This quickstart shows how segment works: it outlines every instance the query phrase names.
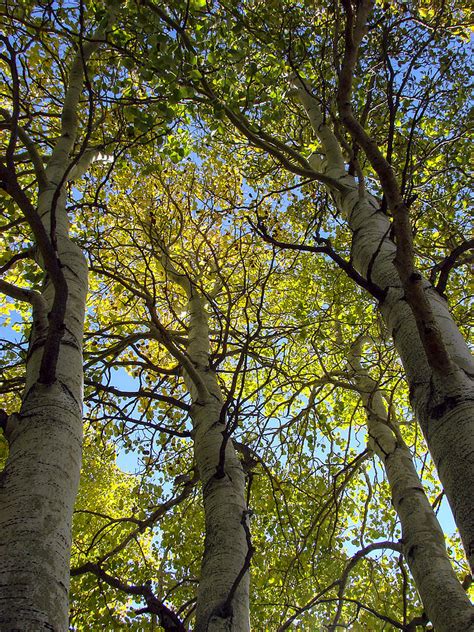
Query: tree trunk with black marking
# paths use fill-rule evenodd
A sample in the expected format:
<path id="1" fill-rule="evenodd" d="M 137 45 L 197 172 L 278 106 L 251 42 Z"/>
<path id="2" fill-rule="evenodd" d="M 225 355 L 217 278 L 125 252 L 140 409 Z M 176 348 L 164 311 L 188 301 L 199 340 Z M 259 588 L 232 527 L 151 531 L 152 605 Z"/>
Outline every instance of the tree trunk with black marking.
<path id="1" fill-rule="evenodd" d="M 402 549 L 428 617 L 438 632 L 459 632 L 474 629 L 474 609 L 455 573 L 448 557 L 443 532 L 417 473 L 409 450 L 398 431 L 397 422 L 393 415 L 389 417 L 387 405 L 377 383 L 363 366 L 360 359 L 364 340 L 360 339 L 353 347 L 349 361 L 352 371 L 352 379 L 360 394 L 367 416 L 367 427 L 369 438 L 369 446 L 381 460 L 389 483 L 394 508 L 399 518 L 402 531 Z"/>
<path id="2" fill-rule="evenodd" d="M 188 305 L 189 321 L 189 341 L 187 353 L 204 387 L 205 395 L 199 394 L 194 381 L 187 375 L 186 380 L 193 399 L 191 412 L 194 428 L 194 450 L 201 481 L 205 516 L 205 544 L 198 591 L 195 632 L 246 632 L 250 631 L 249 614 L 249 569 L 251 550 L 247 508 L 245 498 L 245 479 L 243 469 L 228 433 L 227 421 L 221 392 L 215 374 L 209 365 L 209 341 L 208 318 L 203 298 L 193 289 Z"/>
<path id="3" fill-rule="evenodd" d="M 80 46 L 70 66 L 61 119 L 61 128 L 45 169 L 37 149 L 27 148 L 35 165 L 39 190 L 36 211 L 14 176 L 8 181 L 9 191 L 24 213 L 33 233 L 38 252 L 38 263 L 44 271 L 44 285 L 41 292 L 24 291 L 33 306 L 33 325 L 26 367 L 26 384 L 19 413 L 10 415 L 4 431 L 9 444 L 9 457 L 0 478 L 0 630 L 51 630 L 62 632 L 68 629 L 68 601 L 72 516 L 80 476 L 82 440 L 83 367 L 82 348 L 88 278 L 87 263 L 82 251 L 70 238 L 66 202 L 66 184 L 86 171 L 95 153 L 87 150 L 82 156 L 72 157 L 78 129 L 78 109 L 83 90 L 85 66 L 102 41 L 115 15 L 115 8 L 95 33 Z"/>
<path id="4" fill-rule="evenodd" d="M 324 157 L 315 156 L 309 160 L 315 169 L 334 179 L 340 188 L 326 185 L 334 201 L 352 231 L 352 260 L 357 271 L 381 290 L 384 297 L 380 305 L 380 310 L 403 363 L 410 392 L 410 399 L 453 512 L 471 568 L 474 566 L 474 363 L 468 347 L 451 315 L 446 302 L 427 281 L 422 279 L 424 289 L 450 361 L 450 369 L 444 373 L 437 372 L 428 361 L 412 310 L 406 301 L 404 289 L 394 262 L 397 252 L 396 246 L 391 237 L 392 223 L 381 207 L 380 202 L 361 187 L 352 175 L 348 174 L 339 143 L 333 132 L 324 122 L 320 108 L 305 84 L 298 80 L 296 84 L 298 96 L 323 147 Z"/>

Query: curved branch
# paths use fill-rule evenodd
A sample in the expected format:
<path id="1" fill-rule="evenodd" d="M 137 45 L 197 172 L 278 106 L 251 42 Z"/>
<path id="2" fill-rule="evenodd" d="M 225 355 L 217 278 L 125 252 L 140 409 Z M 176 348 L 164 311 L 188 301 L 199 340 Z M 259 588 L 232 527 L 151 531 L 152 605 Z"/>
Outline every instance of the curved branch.
<path id="1" fill-rule="evenodd" d="M 339 581 L 338 598 L 338 606 L 336 614 L 331 625 L 328 629 L 328 632 L 335 632 L 338 626 L 344 602 L 344 594 L 349 576 L 354 567 L 367 555 L 375 550 L 386 549 L 390 549 L 402 553 L 402 544 L 390 541 L 382 541 L 373 543 L 367 546 L 355 553 L 345 568 Z"/>
<path id="2" fill-rule="evenodd" d="M 278 240 L 271 236 L 263 222 L 259 221 L 255 224 L 248 216 L 247 219 L 253 228 L 262 239 L 266 242 L 283 249 L 315 253 L 322 253 L 328 256 L 356 283 L 367 291 L 379 301 L 383 300 L 385 295 L 384 291 L 378 286 L 358 273 L 351 263 L 339 255 L 332 247 L 328 239 L 318 239 L 325 245 L 317 246 L 310 246 L 303 244 L 294 244 Z"/>
<path id="3" fill-rule="evenodd" d="M 133 595 L 141 596 L 145 599 L 147 606 L 146 610 L 141 609 L 141 612 L 147 612 L 158 615 L 160 624 L 166 632 L 187 632 L 186 628 L 176 613 L 168 607 L 154 595 L 151 589 L 151 581 L 147 582 L 143 585 L 134 585 L 128 584 L 118 579 L 104 571 L 98 564 L 88 563 L 87 568 L 84 572 L 90 572 L 94 574 L 101 580 L 105 582 L 109 585 L 128 594 Z"/>
<path id="4" fill-rule="evenodd" d="M 166 403 L 179 408 L 187 412 L 190 410 L 190 405 L 169 396 L 161 395 L 149 390 L 140 389 L 136 391 L 124 391 L 120 389 L 102 384 L 85 378 L 84 384 L 88 386 L 92 386 L 96 389 L 122 397 L 142 397 Z M 184 435 L 180 433 L 181 436 L 188 436 L 188 432 Z"/>
<path id="5" fill-rule="evenodd" d="M 34 290 L 19 287 L 0 278 L 0 292 L 16 300 L 31 303 L 33 310 L 33 318 L 37 321 L 40 326 L 47 327 L 47 307 L 46 302 L 41 293 Z"/>
<path id="6" fill-rule="evenodd" d="M 15 253 L 4 265 L 0 267 L 0 274 L 4 274 L 6 272 L 18 261 L 30 258 L 32 258 L 35 249 L 33 247 L 25 250 L 21 252 Z"/>
<path id="7" fill-rule="evenodd" d="M 252 123 L 240 112 L 236 112 L 220 99 L 207 79 L 202 75 L 199 81 L 200 87 L 198 91 L 209 99 L 210 103 L 219 106 L 224 112 L 229 120 L 243 135 L 253 145 L 265 151 L 292 173 L 319 182 L 343 192 L 345 191 L 344 185 L 339 181 L 313 169 L 307 160 L 292 148 L 263 131 L 254 131 Z M 177 32 L 186 49 L 195 56 L 196 52 L 189 37 L 182 27 L 158 6 L 149 0 L 141 0 L 144 4 L 171 28 Z"/>
<path id="8" fill-rule="evenodd" d="M 16 129 L 18 136 L 25 147 L 31 160 L 38 183 L 38 187 L 40 191 L 44 190 L 48 183 L 48 181 L 42 158 L 35 143 L 24 129 L 17 123 Z M 13 121 L 9 112 L 4 108 L 0 108 L 0 112 L 8 123 L 12 125 Z"/>
<path id="9" fill-rule="evenodd" d="M 403 197 L 393 169 L 382 153 L 376 142 L 372 139 L 353 113 L 351 102 L 353 79 L 360 45 L 365 34 L 367 21 L 373 6 L 372 0 L 361 0 L 355 17 L 350 0 L 342 0 L 346 16 L 344 57 L 339 78 L 337 101 L 340 119 L 354 139 L 365 153 L 371 165 L 377 174 L 393 218 L 393 228 L 396 245 L 396 256 L 394 262 L 405 292 L 405 297 L 412 311 L 420 338 L 430 366 L 439 374 L 444 375 L 452 371 L 452 363 L 430 303 L 423 286 L 423 279 L 415 268 L 415 261 L 412 230 L 410 225 L 409 208 Z"/>
<path id="10" fill-rule="evenodd" d="M 438 281 L 434 287 L 443 297 L 446 288 L 450 271 L 457 265 L 459 265 L 470 262 L 473 258 L 469 258 L 468 261 L 462 261 L 458 263 L 459 257 L 465 252 L 474 248 L 474 239 L 465 241 L 452 250 L 450 254 L 442 261 L 434 266 L 431 271 L 430 280 L 433 285 L 434 283 L 437 271 L 441 272 L 440 273 Z"/>
<path id="11" fill-rule="evenodd" d="M 177 496 L 169 500 L 162 504 L 144 520 L 136 520 L 138 527 L 133 530 L 120 542 L 110 551 L 100 557 L 92 566 L 99 567 L 106 561 L 121 551 L 133 540 L 139 535 L 151 527 L 169 510 L 179 504 L 188 497 L 197 482 L 198 478 L 196 473 L 193 478 L 185 484 L 181 493 Z M 91 571 L 91 563 L 88 562 L 71 569 L 71 576 L 77 576 Z"/>

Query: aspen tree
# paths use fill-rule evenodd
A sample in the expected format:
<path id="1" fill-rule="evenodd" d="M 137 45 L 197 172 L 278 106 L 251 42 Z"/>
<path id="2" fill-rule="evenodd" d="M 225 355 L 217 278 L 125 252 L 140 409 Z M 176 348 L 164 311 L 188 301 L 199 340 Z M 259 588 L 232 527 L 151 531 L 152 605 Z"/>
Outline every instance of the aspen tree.
<path id="1" fill-rule="evenodd" d="M 425 280 L 423 286 L 449 357 L 449 371 L 443 374 L 430 366 L 411 307 L 405 299 L 405 291 L 394 261 L 397 255 L 397 246 L 390 237 L 391 225 L 389 217 L 381 210 L 379 201 L 367 191 L 361 188 L 353 175 L 347 172 L 340 144 L 333 131 L 324 123 L 321 111 L 309 85 L 300 79 L 296 79 L 298 97 L 304 107 L 314 132 L 322 144 L 324 156 L 313 156 L 311 160 L 313 167 L 335 181 L 341 187 L 326 185 L 353 233 L 352 254 L 355 268 L 365 279 L 369 275 L 372 283 L 383 292 L 379 296 L 380 310 L 401 357 L 410 389 L 411 401 L 448 498 L 467 554 L 471 559 L 474 536 L 474 520 L 471 498 L 474 488 L 474 469 L 472 462 L 474 451 L 474 423 L 471 376 L 474 372 L 474 364 L 468 347 L 450 313 L 445 300 Z"/>
<path id="2" fill-rule="evenodd" d="M 41 290 L 22 288 L 5 281 L 0 281 L 0 289 L 13 299 L 30 303 L 32 307 L 33 323 L 26 366 L 26 377 L 20 410 L 5 419 L 4 431 L 9 447 L 8 461 L 1 474 L 0 507 L 0 629 L 47 630 L 62 632 L 68 628 L 69 559 L 71 546 L 71 521 L 81 466 L 83 373 L 82 344 L 88 277 L 87 263 L 81 250 L 70 237 L 67 207 L 67 185 L 82 175 L 97 156 L 97 151 L 84 146 L 79 154 L 73 153 L 78 137 L 79 109 L 89 60 L 102 44 L 117 12 L 112 9 L 99 28 L 87 38 L 80 38 L 70 66 L 61 114 L 60 135 L 53 142 L 52 151 L 45 164 L 36 144 L 18 120 L 20 104 L 14 101 L 12 112 L 1 112 L 12 131 L 5 158 L 0 164 L 2 187 L 17 205 L 28 223 L 35 245 L 37 262 L 43 272 L 44 283 Z M 17 144 L 23 145 L 33 166 L 38 188 L 36 206 L 30 199 L 16 175 L 14 152 Z M 4 39 L 8 51 L 14 96 L 18 97 L 18 70 L 15 47 Z"/>
<path id="3" fill-rule="evenodd" d="M 205 518 L 205 543 L 197 599 L 195 632 L 250 632 L 249 607 L 249 571 L 252 552 L 249 524 L 249 514 L 245 499 L 245 478 L 242 466 L 233 444 L 228 423 L 226 406 L 215 372 L 210 364 L 210 347 L 207 302 L 222 289 L 219 279 L 207 297 L 203 295 L 195 281 L 175 268 L 165 244 L 160 239 L 157 249 L 162 267 L 168 279 L 181 287 L 187 298 L 188 340 L 185 353 L 178 352 L 161 326 L 153 306 L 149 305 L 152 322 L 151 329 L 180 363 L 184 372 L 184 380 L 193 401 L 189 412 L 193 422 L 194 453 L 202 490 Z"/>
<path id="4" fill-rule="evenodd" d="M 361 337 L 352 345 L 348 362 L 353 381 L 359 392 L 367 417 L 367 427 L 370 447 L 383 463 L 392 494 L 393 506 L 400 520 L 402 532 L 402 549 L 415 581 L 429 619 L 439 632 L 452 632 L 471 629 L 474 622 L 474 610 L 461 584 L 456 577 L 446 551 L 443 532 L 424 490 L 423 485 L 416 471 L 411 454 L 401 435 L 394 411 L 389 409 L 381 390 L 362 363 L 364 345 L 371 342 Z M 335 630 L 338 619 L 337 615 L 332 624 Z"/>

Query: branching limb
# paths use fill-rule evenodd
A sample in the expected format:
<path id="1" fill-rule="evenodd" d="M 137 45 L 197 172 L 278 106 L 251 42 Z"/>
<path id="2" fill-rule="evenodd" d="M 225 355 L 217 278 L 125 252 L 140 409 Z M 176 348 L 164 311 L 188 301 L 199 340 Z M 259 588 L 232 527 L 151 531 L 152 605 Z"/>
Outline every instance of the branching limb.
<path id="1" fill-rule="evenodd" d="M 38 184 L 38 187 L 40 192 L 46 188 L 48 182 L 42 158 L 35 143 L 21 125 L 17 124 L 17 131 L 19 139 L 20 139 L 25 147 L 33 165 Z M 0 113 L 9 124 L 12 125 L 12 118 L 9 112 L 4 108 L 0 108 Z"/>
<path id="2" fill-rule="evenodd" d="M 423 346 L 430 366 L 441 375 L 451 371 L 452 364 L 430 304 L 425 292 L 421 275 L 415 270 L 413 240 L 408 207 L 404 200 L 393 169 L 375 142 L 356 118 L 353 112 L 351 103 L 353 79 L 360 45 L 365 34 L 367 22 L 374 3 L 370 0 L 360 0 L 355 16 L 350 0 L 342 0 L 346 16 L 344 57 L 339 78 L 337 100 L 339 113 L 341 120 L 353 138 L 363 150 L 378 176 L 390 210 L 393 216 L 393 226 L 396 244 L 396 257 L 394 262 L 404 289 L 406 298 L 412 310 Z"/>
<path id="3" fill-rule="evenodd" d="M 154 526 L 158 520 L 164 516 L 169 510 L 178 505 L 190 495 L 197 482 L 198 478 L 196 472 L 192 479 L 185 484 L 180 494 L 163 503 L 156 509 L 144 520 L 135 520 L 139 525 L 128 534 L 110 551 L 109 551 L 96 560 L 94 566 L 100 567 L 103 563 L 119 553 L 133 540 L 135 540 L 138 536 Z M 71 576 L 77 576 L 90 571 L 90 562 L 71 568 Z"/>
<path id="4" fill-rule="evenodd" d="M 466 251 L 474 249 L 474 239 L 470 239 L 460 244 L 442 261 L 434 266 L 431 271 L 430 282 L 434 285 L 436 277 L 436 273 L 439 272 L 438 281 L 435 286 L 435 288 L 443 297 L 447 285 L 449 274 L 452 269 L 458 265 L 472 262 L 472 257 L 470 257 L 466 260 L 459 261 L 459 257 Z"/>
<path id="5" fill-rule="evenodd" d="M 402 548 L 400 543 L 389 541 L 379 541 L 371 544 L 358 551 L 349 561 L 344 569 L 340 579 L 333 582 L 319 593 L 303 606 L 299 608 L 295 609 L 295 613 L 290 617 L 279 627 L 277 632 L 285 632 L 299 616 L 321 603 L 327 603 L 337 600 L 333 598 L 329 599 L 324 597 L 325 595 L 336 587 L 338 587 L 338 610 L 335 618 L 329 629 L 332 632 L 336 631 L 340 617 L 340 612 L 345 601 L 360 604 L 360 607 L 370 612 L 376 616 L 385 620 L 389 620 L 378 613 L 354 600 L 344 598 L 344 592 L 350 574 L 359 561 L 372 552 L 376 550 L 390 549 L 401 553 Z M 395 627 L 399 629 L 403 629 L 402 625 L 395 621 L 390 619 L 389 621 Z"/>
<path id="6" fill-rule="evenodd" d="M 341 577 L 338 581 L 339 586 L 338 591 L 338 607 L 332 623 L 327 632 L 336 632 L 342 613 L 344 602 L 344 594 L 350 574 L 356 565 L 366 556 L 376 550 L 385 549 L 389 549 L 402 553 L 402 547 L 400 543 L 389 541 L 382 541 L 373 543 L 361 549 L 354 555 L 346 566 Z"/>
<path id="7" fill-rule="evenodd" d="M 174 264 L 167 248 L 163 240 L 154 227 L 150 225 L 150 231 L 152 240 L 158 248 L 159 252 L 156 253 L 156 258 L 160 264 L 165 274 L 169 280 L 178 285 L 184 290 L 188 299 L 190 299 L 192 295 L 192 283 L 187 274 L 178 270 Z"/>
<path id="8" fill-rule="evenodd" d="M 290 78 L 291 83 L 295 86 L 298 98 L 304 107 L 314 132 L 321 142 L 326 156 L 327 168 L 337 170 L 344 175 L 345 171 L 345 163 L 339 142 L 337 138 L 330 128 L 325 124 L 322 112 L 310 84 L 295 72 Z"/>
<path id="9" fill-rule="evenodd" d="M 68 161 L 76 139 L 78 124 L 78 105 L 82 94 L 86 64 L 104 41 L 107 33 L 115 21 L 120 5 L 114 7 L 110 9 L 103 21 L 88 40 L 80 42 L 79 49 L 72 64 L 68 79 L 68 85 L 61 114 L 61 129 L 60 136 L 54 147 L 46 169 L 48 180 L 57 186 L 62 187 L 62 180 L 66 173 L 72 168 Z"/>
<path id="10" fill-rule="evenodd" d="M 374 283 L 359 274 L 352 264 L 335 252 L 328 239 L 318 239 L 325 245 L 312 246 L 301 244 L 293 244 L 279 240 L 270 235 L 264 223 L 258 220 L 256 225 L 250 218 L 247 218 L 252 227 L 264 241 L 282 249 L 325 254 L 331 258 L 339 267 L 345 271 L 348 276 L 360 286 L 366 290 L 379 301 L 383 301 L 384 293 L 382 289 Z"/>
<path id="11" fill-rule="evenodd" d="M 208 390 L 198 371 L 195 368 L 187 353 L 180 350 L 172 340 L 168 334 L 165 327 L 161 324 L 152 301 L 148 298 L 147 304 L 151 318 L 150 329 L 151 333 L 155 336 L 158 341 L 162 343 L 165 347 L 187 373 L 197 389 L 199 401 L 205 401 L 209 395 Z"/>
<path id="12" fill-rule="evenodd" d="M 15 253 L 4 265 L 0 267 L 0 274 L 4 274 L 6 272 L 17 262 L 25 259 L 32 258 L 35 250 L 34 248 L 29 248 L 21 252 Z"/>
<path id="13" fill-rule="evenodd" d="M 259 129 L 241 113 L 228 106 L 218 95 L 208 79 L 203 74 L 199 81 L 199 86 L 195 88 L 209 99 L 210 103 L 220 107 L 230 121 L 252 145 L 263 150 L 273 157 L 290 172 L 303 177 L 320 182 L 341 191 L 345 190 L 344 185 L 337 180 L 312 168 L 307 159 L 295 150 L 271 135 Z M 159 17 L 162 21 L 177 32 L 185 47 L 191 54 L 196 55 L 196 51 L 188 35 L 181 26 L 160 7 L 149 0 L 141 0 L 143 4 Z"/>
<path id="14" fill-rule="evenodd" d="M 161 395 L 150 390 L 140 389 L 136 391 L 124 391 L 118 388 L 104 385 L 89 379 L 85 379 L 84 384 L 88 386 L 93 386 L 95 389 L 121 397 L 136 397 L 159 401 L 181 409 L 187 412 L 190 410 L 190 405 L 187 404 L 170 396 Z M 184 433 L 179 433 L 179 436 L 183 436 Z"/>
<path id="15" fill-rule="evenodd" d="M 44 326 L 46 326 L 47 320 L 47 307 L 46 302 L 40 292 L 33 290 L 19 287 L 0 278 L 0 291 L 6 295 L 16 300 L 29 303 L 32 305 L 34 313 L 34 317 L 38 322 L 42 322 Z"/>
<path id="16" fill-rule="evenodd" d="M 0 187 L 15 201 L 27 220 L 33 232 L 34 238 L 40 252 L 46 271 L 50 277 L 54 285 L 60 287 L 65 281 L 58 261 L 50 240 L 44 226 L 38 213 L 28 197 L 20 185 L 14 173 L 9 170 L 4 163 L 0 161 Z"/>
<path id="17" fill-rule="evenodd" d="M 87 563 L 87 569 L 83 572 L 90 572 L 109 585 L 128 594 L 143 597 L 147 605 L 147 609 L 141 609 L 139 613 L 149 613 L 157 615 L 160 624 L 166 632 L 188 632 L 178 615 L 155 596 L 151 588 L 151 582 L 147 582 L 142 585 L 134 585 L 126 583 L 109 574 L 101 568 L 99 564 Z"/>
<path id="18" fill-rule="evenodd" d="M 105 163 L 113 160 L 109 155 L 105 154 L 101 148 L 91 148 L 84 151 L 77 163 L 73 166 L 68 174 L 67 179 L 69 181 L 77 180 L 85 174 L 93 163 L 98 162 Z"/>

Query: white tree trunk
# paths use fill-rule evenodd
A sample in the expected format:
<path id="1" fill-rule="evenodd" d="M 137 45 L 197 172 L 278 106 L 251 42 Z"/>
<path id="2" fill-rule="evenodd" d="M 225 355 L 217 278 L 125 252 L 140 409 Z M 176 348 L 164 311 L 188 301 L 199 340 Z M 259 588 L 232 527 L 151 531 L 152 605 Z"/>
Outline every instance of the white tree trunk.
<path id="1" fill-rule="evenodd" d="M 454 367 L 453 371 L 442 378 L 429 367 L 411 309 L 405 300 L 399 276 L 393 264 L 395 246 L 389 237 L 390 227 L 389 218 L 381 212 L 375 199 L 367 195 L 361 201 L 355 183 L 353 192 L 340 197 L 341 207 L 353 232 L 352 252 L 355 267 L 367 278 L 370 269 L 370 280 L 387 293 L 381 305 L 381 312 L 402 360 L 410 390 L 410 399 L 452 509 L 471 566 L 473 565 L 474 541 L 474 392 L 472 380 L 474 365 L 468 348 L 449 312 L 446 302 L 426 283 L 427 292 Z M 344 176 L 345 184 L 352 177 Z"/>
<path id="2" fill-rule="evenodd" d="M 410 399 L 448 499 L 470 563 L 474 568 L 474 363 L 468 347 L 453 319 L 446 303 L 425 280 L 425 288 L 452 363 L 452 372 L 442 376 L 430 369 L 413 314 L 405 299 L 401 281 L 394 264 L 396 247 L 390 237 L 391 225 L 389 217 L 383 213 L 377 200 L 359 187 L 354 177 L 347 174 L 339 143 L 330 129 L 325 125 L 317 103 L 306 86 L 296 81 L 298 94 L 325 152 L 324 159 L 313 158 L 312 165 L 343 187 L 345 191 L 326 185 L 353 233 L 352 252 L 354 265 L 358 272 L 385 292 L 380 308 L 385 322 L 402 360 L 410 390 Z"/>
<path id="3" fill-rule="evenodd" d="M 69 239 L 69 223 L 66 210 L 65 184 L 74 174 L 81 175 L 93 156 L 88 151 L 75 165 L 70 160 L 77 134 L 79 101 L 82 94 L 85 64 L 97 49 L 118 9 L 113 9 L 96 33 L 81 45 L 71 65 L 61 118 L 61 130 L 45 170 L 33 143 L 26 145 L 37 175 L 39 192 L 36 213 L 24 194 L 16 197 L 32 229 L 39 252 L 38 261 L 45 273 L 45 282 L 41 297 L 38 292 L 32 308 L 34 321 L 26 367 L 26 381 L 20 412 L 8 418 L 5 432 L 9 445 L 9 457 L 0 479 L 0 630 L 51 630 L 62 632 L 68 630 L 68 598 L 72 516 L 81 467 L 83 380 L 82 346 L 88 278 L 87 264 L 81 249 Z M 61 295 L 65 306 L 64 316 L 53 326 L 51 316 L 55 302 Z M 58 353 L 52 352 L 50 362 L 45 362 L 45 348 L 50 348 L 47 336 L 52 333 L 59 346 Z M 51 271 L 56 271 L 56 279 L 52 278 Z"/>
<path id="4" fill-rule="evenodd" d="M 249 614 L 249 578 L 248 565 L 250 560 L 248 518 L 245 496 L 245 479 L 243 470 L 230 438 L 225 436 L 226 420 L 221 392 L 215 374 L 209 366 L 209 342 L 208 319 L 203 299 L 193 289 L 189 304 L 189 339 L 187 354 L 204 388 L 197 390 L 195 381 L 186 373 L 186 382 L 193 398 L 191 411 L 194 427 L 194 450 L 201 481 L 205 514 L 205 547 L 198 590 L 195 632 L 246 632 L 250 631 Z"/>
<path id="5" fill-rule="evenodd" d="M 6 430 L 10 451 L 8 461 L 1 475 L 0 496 L 0 630 L 53 630 L 62 632 L 68 629 L 68 600 L 72 513 L 79 480 L 81 461 L 82 427 L 82 343 L 87 283 L 87 266 L 82 251 L 64 235 L 64 220 L 62 231 L 58 225 L 58 254 L 69 289 L 64 333 L 61 340 L 55 382 L 49 385 L 39 383 L 38 378 L 46 332 L 38 321 L 33 330 L 26 370 L 26 385 L 19 414 L 10 416 Z M 51 281 L 47 281 L 43 294 L 46 312 L 51 308 L 54 292 Z M 42 210 L 52 201 L 48 190 L 40 200 L 39 211 L 46 220 L 50 215 Z M 57 214 L 65 218 L 64 210 L 58 203 Z"/>
<path id="6" fill-rule="evenodd" d="M 474 609 L 453 570 L 447 554 L 442 530 L 426 495 L 413 463 L 411 454 L 397 430 L 394 418 L 390 420 L 383 396 L 376 383 L 362 366 L 360 360 L 362 340 L 353 346 L 353 352 L 350 358 L 354 383 L 360 394 L 366 412 L 370 446 L 383 463 L 392 494 L 393 505 L 399 517 L 402 530 L 402 547 L 427 615 L 438 632 L 466 632 L 474 628 Z"/>

